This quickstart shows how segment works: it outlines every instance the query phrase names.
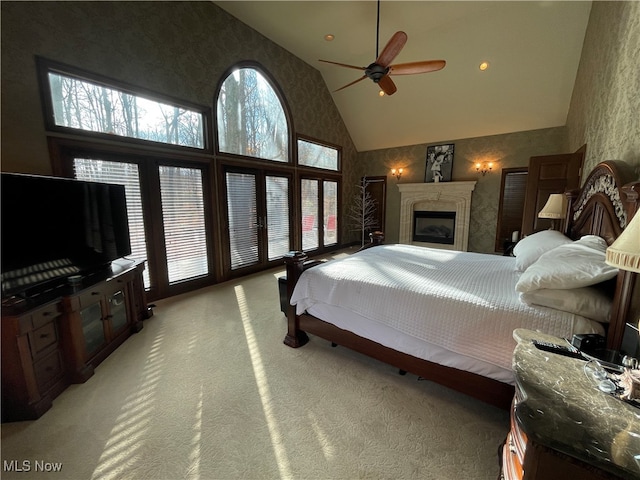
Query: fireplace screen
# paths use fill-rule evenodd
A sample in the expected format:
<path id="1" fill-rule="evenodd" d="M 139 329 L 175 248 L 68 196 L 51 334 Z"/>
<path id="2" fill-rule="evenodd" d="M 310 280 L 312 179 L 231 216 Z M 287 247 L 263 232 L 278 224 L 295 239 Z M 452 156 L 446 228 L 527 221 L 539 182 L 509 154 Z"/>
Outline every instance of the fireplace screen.
<path id="1" fill-rule="evenodd" d="M 455 234 L 455 212 L 429 211 L 414 211 L 413 241 L 453 245 Z"/>

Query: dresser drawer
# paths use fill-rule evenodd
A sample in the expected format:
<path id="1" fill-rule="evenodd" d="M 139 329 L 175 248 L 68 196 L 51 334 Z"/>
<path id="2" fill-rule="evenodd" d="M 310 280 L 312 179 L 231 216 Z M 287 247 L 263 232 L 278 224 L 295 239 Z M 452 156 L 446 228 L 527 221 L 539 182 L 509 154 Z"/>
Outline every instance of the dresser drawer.
<path id="1" fill-rule="evenodd" d="M 51 321 L 30 333 L 29 334 L 29 341 L 31 349 L 31 354 L 34 359 L 42 352 L 49 347 L 58 343 L 58 335 L 55 321 Z"/>
<path id="2" fill-rule="evenodd" d="M 37 310 L 32 313 L 32 323 L 34 329 L 38 329 L 47 323 L 51 322 L 56 318 L 61 315 L 62 309 L 60 303 L 55 303 L 46 306 Z"/>
<path id="3" fill-rule="evenodd" d="M 40 391 L 43 392 L 50 388 L 57 380 L 63 376 L 64 372 L 64 367 L 60 352 L 56 350 L 39 361 L 35 362 L 33 366 L 37 384 Z"/>

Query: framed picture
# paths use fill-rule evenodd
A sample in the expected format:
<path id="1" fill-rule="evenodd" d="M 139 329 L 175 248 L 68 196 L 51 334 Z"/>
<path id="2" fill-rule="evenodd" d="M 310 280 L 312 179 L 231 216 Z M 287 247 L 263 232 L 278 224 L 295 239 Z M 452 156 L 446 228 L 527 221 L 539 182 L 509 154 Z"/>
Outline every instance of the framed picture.
<path id="1" fill-rule="evenodd" d="M 453 158 L 454 160 L 454 144 L 445 144 L 441 145 L 427 146 L 427 151 L 425 177 L 425 182 L 446 182 L 451 181 Z"/>

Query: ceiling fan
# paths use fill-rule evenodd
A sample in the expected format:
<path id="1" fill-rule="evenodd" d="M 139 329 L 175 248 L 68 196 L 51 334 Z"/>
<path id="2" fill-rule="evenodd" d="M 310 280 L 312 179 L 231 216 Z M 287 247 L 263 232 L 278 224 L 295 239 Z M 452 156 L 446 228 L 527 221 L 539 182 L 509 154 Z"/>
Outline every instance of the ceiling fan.
<path id="1" fill-rule="evenodd" d="M 426 73 L 440 70 L 445 67 L 446 63 L 444 60 L 434 60 L 422 61 L 391 65 L 391 63 L 400 52 L 406 43 L 408 38 L 406 33 L 402 31 L 396 32 L 388 42 L 380 54 L 378 54 L 379 38 L 380 6 L 380 0 L 378 0 L 377 7 L 376 50 L 376 60 L 366 67 L 362 67 L 326 60 L 318 60 L 322 62 L 359 70 L 364 71 L 364 75 L 356 80 L 334 91 L 336 92 L 342 90 L 359 82 L 367 78 L 378 84 L 381 90 L 387 95 L 392 95 L 398 90 L 390 75 L 406 75 Z"/>

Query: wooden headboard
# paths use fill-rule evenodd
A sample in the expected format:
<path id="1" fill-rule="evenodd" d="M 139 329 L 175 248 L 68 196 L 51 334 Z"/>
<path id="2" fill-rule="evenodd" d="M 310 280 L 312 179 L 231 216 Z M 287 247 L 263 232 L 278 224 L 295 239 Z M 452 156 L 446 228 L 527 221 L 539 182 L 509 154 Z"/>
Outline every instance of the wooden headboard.
<path id="1" fill-rule="evenodd" d="M 614 242 L 639 209 L 640 201 L 640 182 L 628 164 L 615 161 L 606 161 L 597 165 L 590 173 L 581 189 L 565 192 L 568 199 L 565 234 L 574 240 L 588 234 L 601 236 L 610 245 Z M 611 317 L 607 335 L 607 348 L 619 349 L 621 345 L 637 274 L 621 270 L 617 277 Z"/>

